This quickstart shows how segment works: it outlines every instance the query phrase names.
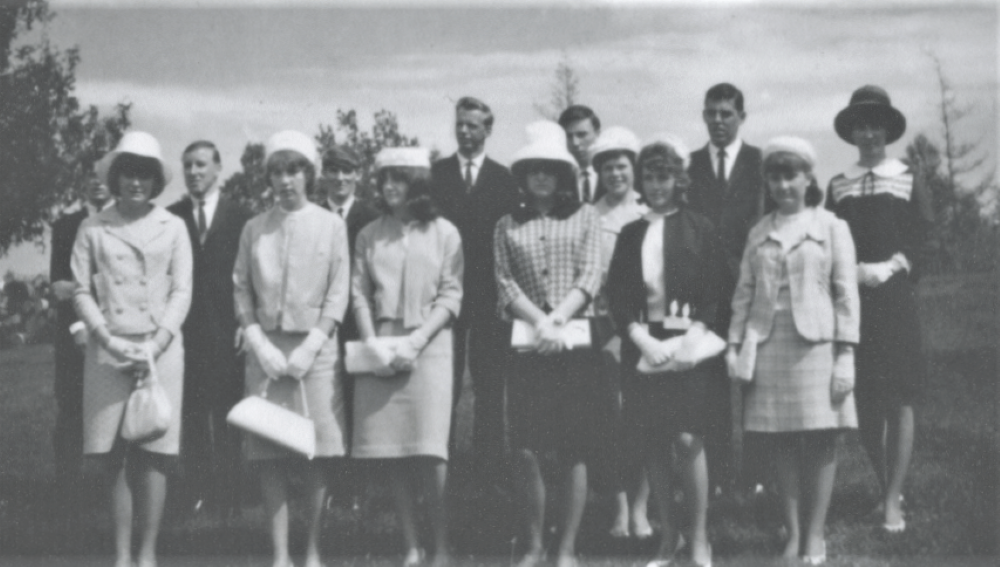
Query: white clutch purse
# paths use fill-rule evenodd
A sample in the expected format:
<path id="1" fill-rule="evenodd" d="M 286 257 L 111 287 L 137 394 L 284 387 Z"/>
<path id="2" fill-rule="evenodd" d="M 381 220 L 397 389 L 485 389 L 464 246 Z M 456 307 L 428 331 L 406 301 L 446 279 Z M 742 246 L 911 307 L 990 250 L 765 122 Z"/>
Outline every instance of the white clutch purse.
<path id="1" fill-rule="evenodd" d="M 566 349 L 591 348 L 592 342 L 590 320 L 583 318 L 569 320 L 560 330 L 560 334 Z M 511 347 L 520 351 L 529 351 L 535 348 L 537 341 L 537 334 L 535 328 L 526 321 L 515 319 L 512 326 Z"/>
<path id="2" fill-rule="evenodd" d="M 687 334 L 674 337 L 660 342 L 669 353 L 670 357 L 665 363 L 655 366 L 649 364 L 645 358 L 641 356 L 636 369 L 643 374 L 654 374 L 678 370 L 678 360 L 693 362 L 695 366 L 724 352 L 727 347 L 727 343 L 712 331 L 707 330 L 697 335 Z"/>
<path id="3" fill-rule="evenodd" d="M 381 337 L 377 340 L 384 348 L 374 348 L 370 345 L 362 341 L 349 341 L 345 343 L 345 368 L 348 373 L 356 374 L 371 373 L 389 368 L 395 350 L 402 341 L 409 340 L 405 335 L 398 337 Z"/>
<path id="4" fill-rule="evenodd" d="M 261 394 L 248 396 L 234 406 L 227 416 L 228 423 L 247 432 L 258 436 L 305 457 L 310 460 L 316 456 L 316 436 L 314 423 L 308 416 L 308 408 L 305 397 L 304 389 L 300 383 L 297 387 L 301 394 L 302 407 L 305 415 L 301 415 L 266 399 L 268 387 L 272 381 L 266 380 Z"/>

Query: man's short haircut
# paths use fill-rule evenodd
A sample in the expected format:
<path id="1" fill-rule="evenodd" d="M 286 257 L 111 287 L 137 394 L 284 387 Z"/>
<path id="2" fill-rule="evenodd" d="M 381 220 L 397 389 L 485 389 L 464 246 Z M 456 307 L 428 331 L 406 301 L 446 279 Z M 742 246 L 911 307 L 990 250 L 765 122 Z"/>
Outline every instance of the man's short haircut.
<path id="1" fill-rule="evenodd" d="M 484 125 L 488 128 L 492 128 L 494 117 L 491 108 L 483 101 L 474 97 L 467 96 L 460 98 L 456 104 L 456 113 L 461 110 L 470 111 L 482 111 L 485 115 Z"/>
<path id="2" fill-rule="evenodd" d="M 206 140 L 198 140 L 188 145 L 183 151 L 182 156 L 186 155 L 199 149 L 210 149 L 213 153 L 213 159 L 216 164 L 221 164 L 221 156 L 216 146 L 213 142 Z"/>
<path id="3" fill-rule="evenodd" d="M 591 108 L 583 105 L 572 105 L 562 112 L 559 118 L 558 122 L 564 129 L 568 127 L 572 124 L 581 120 L 589 119 L 593 125 L 595 131 L 600 131 L 600 120 Z"/>
<path id="4" fill-rule="evenodd" d="M 735 108 L 738 112 L 744 112 L 744 97 L 742 92 L 736 87 L 729 83 L 721 83 L 713 86 L 705 93 L 705 101 L 713 101 L 732 100 Z"/>

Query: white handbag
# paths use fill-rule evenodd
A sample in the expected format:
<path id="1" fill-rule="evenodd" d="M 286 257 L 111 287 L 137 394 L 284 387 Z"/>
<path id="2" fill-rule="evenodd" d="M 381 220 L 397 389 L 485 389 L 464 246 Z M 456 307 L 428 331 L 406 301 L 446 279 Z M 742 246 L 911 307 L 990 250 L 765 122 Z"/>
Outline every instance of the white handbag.
<path id="1" fill-rule="evenodd" d="M 144 443 L 153 441 L 165 435 L 169 429 L 171 420 L 172 405 L 164 388 L 159 381 L 157 369 L 152 353 L 147 349 L 148 374 L 138 380 L 127 402 L 120 429 L 120 436 L 127 441 L 138 443 Z"/>
<path id="2" fill-rule="evenodd" d="M 567 349 L 591 348 L 592 342 L 590 320 L 585 318 L 578 318 L 567 321 L 560 329 L 560 337 Z M 526 321 L 515 319 L 512 326 L 511 347 L 520 351 L 529 351 L 534 349 L 537 343 L 537 333 L 534 327 Z"/>
<path id="3" fill-rule="evenodd" d="M 344 361 L 346 372 L 353 374 L 372 373 L 389 368 L 392 358 L 386 359 L 386 354 L 393 353 L 401 342 L 409 339 L 406 335 L 397 337 L 381 337 L 377 339 L 384 347 L 381 352 L 363 341 L 346 341 L 345 346 L 345 354 Z"/>
<path id="4" fill-rule="evenodd" d="M 315 457 L 316 449 L 316 436 L 314 423 L 310 418 L 303 385 L 299 383 L 297 387 L 300 393 L 304 416 L 266 399 L 268 388 L 272 380 L 266 379 L 260 395 L 250 395 L 234 406 L 227 416 L 228 423 L 247 432 L 272 442 L 282 447 L 311 459 Z"/>

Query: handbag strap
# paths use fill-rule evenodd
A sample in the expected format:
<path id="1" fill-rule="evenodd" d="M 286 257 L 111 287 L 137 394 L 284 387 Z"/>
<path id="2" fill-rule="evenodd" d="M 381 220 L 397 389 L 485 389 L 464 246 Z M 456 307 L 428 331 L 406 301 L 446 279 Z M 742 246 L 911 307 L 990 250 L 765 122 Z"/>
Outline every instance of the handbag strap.
<path id="1" fill-rule="evenodd" d="M 300 394 L 303 413 L 304 417 L 311 419 L 306 397 L 304 385 L 303 385 L 301 380 L 296 380 L 297 384 L 297 388 Z M 269 377 L 267 377 L 264 382 L 259 396 L 267 400 L 267 395 L 270 383 L 277 381 Z"/>

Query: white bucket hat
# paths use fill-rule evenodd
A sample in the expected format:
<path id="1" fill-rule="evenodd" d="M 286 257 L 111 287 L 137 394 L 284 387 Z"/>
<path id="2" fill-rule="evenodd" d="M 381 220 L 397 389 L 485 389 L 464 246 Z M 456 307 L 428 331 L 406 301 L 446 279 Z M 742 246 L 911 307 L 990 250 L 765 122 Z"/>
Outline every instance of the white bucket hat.
<path id="1" fill-rule="evenodd" d="M 588 150 L 590 160 L 593 164 L 595 159 L 599 154 L 612 151 L 623 151 L 631 153 L 633 160 L 637 157 L 641 145 L 639 139 L 632 131 L 620 126 L 613 126 L 602 130 L 598 137 L 591 145 Z"/>
<path id="2" fill-rule="evenodd" d="M 303 156 L 318 169 L 319 155 L 316 143 L 312 138 L 303 133 L 293 130 L 284 130 L 276 133 L 269 138 L 265 145 L 265 156 L 264 163 L 266 165 L 270 157 L 276 152 L 286 150 L 293 151 Z"/>
<path id="3" fill-rule="evenodd" d="M 410 167 L 430 169 L 430 156 L 429 152 L 426 148 L 418 147 L 389 147 L 383 149 L 376 155 L 375 162 L 375 170 L 379 171 L 384 168 L 389 167 Z"/>
<path id="4" fill-rule="evenodd" d="M 789 153 L 799 157 L 808 163 L 811 169 L 815 167 L 816 161 L 816 153 L 812 145 L 806 140 L 802 138 L 791 136 L 779 136 L 768 141 L 763 150 L 763 159 L 766 161 L 769 156 L 778 153 Z"/>
<path id="5" fill-rule="evenodd" d="M 682 160 L 684 169 L 688 168 L 690 164 L 690 150 L 679 135 L 667 132 L 663 132 L 653 135 L 646 145 L 646 147 L 656 144 L 662 144 L 671 148 Z"/>
<path id="6" fill-rule="evenodd" d="M 512 162 L 511 169 L 515 170 L 523 162 L 531 160 L 545 160 L 554 161 L 570 166 L 572 174 L 576 175 L 577 162 L 567 148 L 565 130 L 555 122 L 544 120 L 529 124 L 526 128 L 528 144 L 515 153 Z"/>
<path id="7" fill-rule="evenodd" d="M 97 163 L 95 168 L 98 175 L 104 184 L 108 186 L 108 175 L 112 164 L 119 155 L 127 153 L 146 158 L 153 158 L 159 163 L 165 187 L 171 181 L 172 177 L 171 169 L 163 160 L 160 144 L 151 134 L 140 131 L 131 131 L 124 134 L 115 149 L 104 155 Z"/>

